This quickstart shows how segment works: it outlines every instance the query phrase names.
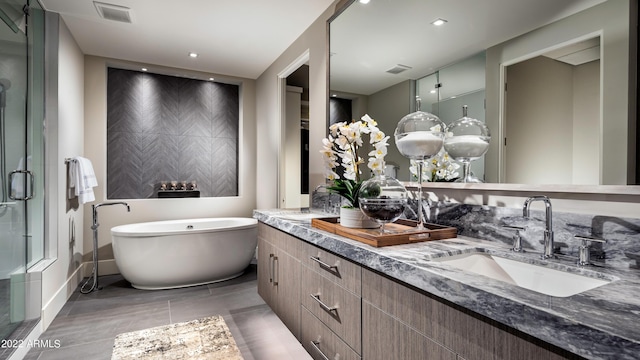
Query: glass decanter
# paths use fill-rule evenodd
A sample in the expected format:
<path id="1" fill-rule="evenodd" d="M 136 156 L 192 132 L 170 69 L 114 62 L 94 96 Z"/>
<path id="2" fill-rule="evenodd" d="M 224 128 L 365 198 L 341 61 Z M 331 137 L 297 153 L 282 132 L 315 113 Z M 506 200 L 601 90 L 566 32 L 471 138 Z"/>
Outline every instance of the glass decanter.
<path id="1" fill-rule="evenodd" d="M 417 164 L 418 184 L 418 229 L 424 229 L 423 221 L 422 198 L 422 175 L 424 163 L 429 160 L 439 152 L 443 146 L 445 125 L 436 115 L 426 112 L 420 111 L 420 99 L 416 98 L 416 105 L 417 111 L 409 114 L 401 119 L 396 128 L 394 134 L 397 148 L 402 155 L 410 159 L 415 160 Z"/>
<path id="2" fill-rule="evenodd" d="M 455 181 L 457 182 L 472 183 L 481 183 L 481 180 L 471 175 L 470 170 L 470 162 L 483 156 L 488 151 L 491 136 L 488 128 L 482 121 L 467 116 L 468 109 L 467 105 L 463 105 L 463 117 L 449 124 L 446 129 L 446 134 L 444 142 L 444 148 L 451 158 L 455 159 L 463 164 L 463 176 Z"/>
<path id="3" fill-rule="evenodd" d="M 395 178 L 381 174 L 373 177 L 363 182 L 358 193 L 358 198 L 360 210 L 368 217 L 381 224 L 380 230 L 380 234 L 385 233 L 385 224 L 395 221 L 400 218 L 404 211 L 405 206 L 407 202 L 407 191 L 403 185 Z"/>

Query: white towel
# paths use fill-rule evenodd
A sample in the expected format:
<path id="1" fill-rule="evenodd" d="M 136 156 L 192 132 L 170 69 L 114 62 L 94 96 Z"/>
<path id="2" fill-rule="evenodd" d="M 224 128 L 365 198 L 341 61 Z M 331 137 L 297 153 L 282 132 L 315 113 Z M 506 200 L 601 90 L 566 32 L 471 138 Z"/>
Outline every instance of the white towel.
<path id="1" fill-rule="evenodd" d="M 12 179 L 11 186 L 11 193 L 12 197 L 20 199 L 24 198 L 27 194 L 25 192 L 25 188 L 27 179 L 26 178 L 26 174 L 21 174 L 17 175 L 14 175 Z M 30 154 L 27 158 L 27 164 L 25 164 L 24 157 L 21 157 L 19 160 L 18 166 L 16 170 L 27 170 L 32 168 L 32 157 Z"/>
<path id="2" fill-rule="evenodd" d="M 95 200 L 94 192 L 92 188 L 98 185 L 96 177 L 90 160 L 79 156 L 72 159 L 69 165 L 69 175 L 70 183 L 69 200 L 77 196 L 80 204 L 90 202 Z"/>

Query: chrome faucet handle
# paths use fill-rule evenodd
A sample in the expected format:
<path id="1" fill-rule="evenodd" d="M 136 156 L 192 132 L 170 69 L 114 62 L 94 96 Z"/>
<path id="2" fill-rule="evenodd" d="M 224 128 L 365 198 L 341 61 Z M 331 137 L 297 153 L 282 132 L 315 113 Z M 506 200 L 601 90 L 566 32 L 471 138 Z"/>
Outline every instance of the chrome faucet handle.
<path id="1" fill-rule="evenodd" d="M 574 238 L 581 240 L 581 244 L 579 247 L 579 259 L 577 263 L 580 267 L 581 266 L 591 265 L 590 258 L 590 253 L 589 251 L 591 243 L 595 242 L 602 243 L 607 243 L 607 240 L 601 238 L 593 237 L 588 236 L 574 235 Z"/>
<path id="2" fill-rule="evenodd" d="M 508 225 L 503 225 L 503 227 L 508 229 L 515 230 L 515 233 L 513 237 L 513 244 L 511 250 L 511 251 L 518 252 L 525 252 L 525 251 L 522 246 L 521 236 L 520 235 L 520 231 L 524 231 L 525 229 L 524 227 Z"/>

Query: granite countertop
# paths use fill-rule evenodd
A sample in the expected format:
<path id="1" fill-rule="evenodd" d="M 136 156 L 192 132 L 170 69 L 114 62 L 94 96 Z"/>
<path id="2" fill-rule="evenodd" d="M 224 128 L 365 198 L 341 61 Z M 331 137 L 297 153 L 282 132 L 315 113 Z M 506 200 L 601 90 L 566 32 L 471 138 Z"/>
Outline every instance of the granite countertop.
<path id="1" fill-rule="evenodd" d="M 640 350 L 640 271 L 631 269 L 627 271 L 615 268 L 591 266 L 583 269 L 575 266 L 575 262 L 564 259 L 542 261 L 537 253 L 514 253 L 500 243 L 460 236 L 452 239 L 376 248 L 341 236 L 332 234 L 312 227 L 310 217 L 304 215 L 304 209 L 292 210 L 254 210 L 255 219 L 373 270 L 437 296 L 571 352 L 590 359 L 638 359 Z M 568 297 L 554 297 L 452 267 L 434 260 L 440 257 L 473 252 L 483 252 L 580 274 L 612 280 L 609 284 Z"/>

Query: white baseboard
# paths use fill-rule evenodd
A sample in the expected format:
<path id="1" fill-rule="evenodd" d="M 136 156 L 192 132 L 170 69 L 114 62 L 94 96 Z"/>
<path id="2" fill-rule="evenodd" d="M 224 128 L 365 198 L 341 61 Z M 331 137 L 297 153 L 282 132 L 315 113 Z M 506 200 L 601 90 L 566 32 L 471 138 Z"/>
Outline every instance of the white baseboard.
<path id="1" fill-rule="evenodd" d="M 42 317 L 43 331 L 47 329 L 56 316 L 65 304 L 71 295 L 81 283 L 83 279 L 90 276 L 93 268 L 92 262 L 85 262 L 74 271 L 61 286 L 49 302 L 42 307 Z M 106 275 L 118 274 L 119 270 L 113 258 L 108 260 L 103 260 L 98 262 L 98 268 L 99 276 Z"/>
<path id="2" fill-rule="evenodd" d="M 23 344 L 30 344 L 35 342 L 35 340 L 39 339 L 43 332 L 42 321 L 39 321 L 27 336 L 27 337 L 23 339 Z M 31 348 L 27 346 L 20 346 L 12 353 L 8 360 L 22 360 L 26 356 L 28 352 Z"/>
<path id="3" fill-rule="evenodd" d="M 106 260 L 98 260 L 98 272 L 99 276 L 119 274 L 120 272 L 118 268 L 114 259 L 110 259 Z M 90 277 L 93 270 L 93 265 L 92 261 L 88 261 L 83 263 L 83 277 Z"/>
<path id="4" fill-rule="evenodd" d="M 60 287 L 49 301 L 48 303 L 43 305 L 42 310 L 42 316 L 41 316 L 43 327 L 43 331 L 47 329 L 51 323 L 80 283 L 82 279 L 82 265 L 74 271 Z"/>

